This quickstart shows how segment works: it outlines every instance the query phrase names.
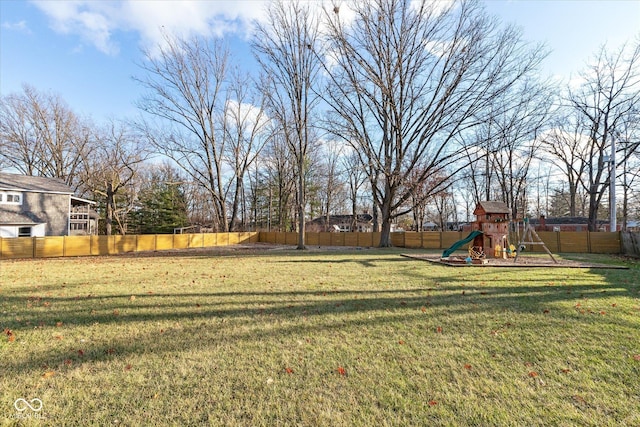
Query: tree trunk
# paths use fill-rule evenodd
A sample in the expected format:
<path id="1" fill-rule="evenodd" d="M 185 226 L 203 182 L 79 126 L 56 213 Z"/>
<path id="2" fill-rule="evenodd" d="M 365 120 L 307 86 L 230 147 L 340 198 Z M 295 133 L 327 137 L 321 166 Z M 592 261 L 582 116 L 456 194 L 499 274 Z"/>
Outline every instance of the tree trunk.
<path id="1" fill-rule="evenodd" d="M 113 216 L 115 208 L 114 204 L 114 198 L 113 187 L 111 183 L 108 182 L 106 192 L 106 210 L 105 219 L 106 235 L 111 235 L 112 233 Z"/>
<path id="2" fill-rule="evenodd" d="M 305 193 L 304 170 L 304 162 L 299 160 L 299 166 L 298 170 L 299 178 L 298 205 L 298 244 L 297 249 L 302 250 L 306 249 L 305 244 L 305 216 L 304 207 Z"/>
<path id="3" fill-rule="evenodd" d="M 382 227 L 379 247 L 392 247 L 392 244 L 390 236 L 391 222 L 391 210 L 390 212 L 392 202 L 391 198 L 387 196 L 383 201 L 381 208 L 381 216 L 382 220 L 381 223 Z M 387 192 L 386 195 L 390 195 L 390 192 Z"/>

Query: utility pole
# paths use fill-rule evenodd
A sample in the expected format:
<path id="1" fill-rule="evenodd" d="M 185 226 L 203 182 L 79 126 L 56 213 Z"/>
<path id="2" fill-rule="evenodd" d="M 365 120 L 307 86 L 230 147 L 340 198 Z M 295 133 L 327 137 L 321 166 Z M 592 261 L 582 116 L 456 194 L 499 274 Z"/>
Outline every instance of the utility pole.
<path id="1" fill-rule="evenodd" d="M 616 214 L 616 196 L 615 192 L 616 182 L 616 138 L 612 131 L 611 145 L 610 166 L 610 196 L 609 194 L 610 202 L 610 232 L 617 232 Z"/>

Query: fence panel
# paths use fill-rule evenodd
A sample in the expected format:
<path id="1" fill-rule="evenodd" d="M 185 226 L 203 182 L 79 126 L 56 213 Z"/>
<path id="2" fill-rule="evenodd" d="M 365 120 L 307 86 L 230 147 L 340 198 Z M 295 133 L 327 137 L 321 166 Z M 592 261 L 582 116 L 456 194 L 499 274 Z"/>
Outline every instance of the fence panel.
<path id="1" fill-rule="evenodd" d="M 441 238 L 441 232 L 436 232 L 430 231 L 432 232 L 422 232 L 422 247 L 426 249 L 442 249 Z"/>
<path id="2" fill-rule="evenodd" d="M 319 232 L 318 235 L 318 245 L 321 246 L 330 246 L 331 244 L 331 234 L 333 233 L 325 232 Z"/>
<path id="3" fill-rule="evenodd" d="M 136 247 L 137 235 L 116 235 L 114 236 L 110 236 L 114 239 L 113 254 L 118 254 L 134 252 L 136 251 Z"/>
<path id="4" fill-rule="evenodd" d="M 456 242 L 463 239 L 467 234 L 451 231 L 441 232 L 441 239 L 442 249 L 446 249 L 452 246 Z M 466 250 L 466 246 L 464 249 Z"/>
<path id="5" fill-rule="evenodd" d="M 345 246 L 344 241 L 344 237 L 345 233 L 329 233 L 330 235 L 330 246 Z"/>
<path id="6" fill-rule="evenodd" d="M 6 238 L 0 239 L 0 253 L 3 259 L 30 258 L 34 257 L 34 240 L 30 237 L 19 237 L 17 238 Z"/>
<path id="7" fill-rule="evenodd" d="M 373 238 L 374 237 L 373 233 L 359 232 L 358 231 L 357 236 L 358 246 L 365 247 L 374 247 Z"/>
<path id="8" fill-rule="evenodd" d="M 619 232 L 589 232 L 590 248 L 592 253 L 615 254 L 621 253 L 621 241 Z"/>
<path id="9" fill-rule="evenodd" d="M 91 236 L 64 236 L 64 256 L 91 256 Z"/>
<path id="10" fill-rule="evenodd" d="M 393 232 L 391 233 L 390 234 L 390 238 L 392 246 L 397 247 L 405 247 L 405 232 Z"/>
<path id="11" fill-rule="evenodd" d="M 561 251 L 567 253 L 586 253 L 590 252 L 589 243 L 589 232 L 559 232 L 559 246 Z"/>
<path id="12" fill-rule="evenodd" d="M 165 234 L 163 235 L 156 235 L 156 249 L 157 251 L 166 250 L 170 250 L 174 249 L 174 235 L 169 234 L 169 235 Z"/>
<path id="13" fill-rule="evenodd" d="M 213 247 L 217 246 L 217 239 L 218 233 L 207 233 L 203 234 L 203 246 L 206 247 Z"/>
<path id="14" fill-rule="evenodd" d="M 406 232 L 404 238 L 404 246 L 407 248 L 421 248 L 422 246 L 422 233 L 418 232 Z"/>
<path id="15" fill-rule="evenodd" d="M 188 234 L 189 238 L 189 248 L 202 248 L 204 243 L 204 241 L 203 234 L 199 233 L 197 234 Z"/>
<path id="16" fill-rule="evenodd" d="M 357 233 L 351 232 L 347 233 L 344 233 L 344 245 L 347 246 L 359 246 L 358 243 L 358 237 Z"/>
<path id="17" fill-rule="evenodd" d="M 136 252 L 151 251 L 156 251 L 156 235 L 139 235 L 136 242 Z"/>
<path id="18" fill-rule="evenodd" d="M 109 247 L 112 242 L 111 236 L 91 236 L 91 255 L 108 255 L 110 251 Z"/>
<path id="19" fill-rule="evenodd" d="M 319 233 L 315 232 L 306 232 L 305 235 L 305 241 L 307 245 L 312 246 L 320 246 L 319 239 Z"/>
<path id="20" fill-rule="evenodd" d="M 555 253 L 560 252 L 559 247 L 559 243 L 558 232 L 546 231 L 539 231 L 537 233 L 540 238 L 550 252 Z M 530 249 L 534 252 L 545 252 L 542 245 L 528 245 L 533 247 Z M 514 245 L 518 242 L 513 243 Z"/>
<path id="21" fill-rule="evenodd" d="M 56 257 L 60 257 L 64 256 L 64 236 L 50 236 L 48 237 L 34 237 L 35 243 L 34 257 L 37 258 Z"/>
<path id="22" fill-rule="evenodd" d="M 621 232 L 621 238 L 622 254 L 629 256 L 640 257 L 640 232 Z"/>

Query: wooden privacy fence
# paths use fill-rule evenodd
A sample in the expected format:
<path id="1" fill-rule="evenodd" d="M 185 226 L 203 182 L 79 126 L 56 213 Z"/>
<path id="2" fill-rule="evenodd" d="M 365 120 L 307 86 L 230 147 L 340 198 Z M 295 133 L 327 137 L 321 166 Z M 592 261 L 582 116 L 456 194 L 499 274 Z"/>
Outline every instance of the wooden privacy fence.
<path id="1" fill-rule="evenodd" d="M 622 252 L 620 232 L 536 232 L 551 252 L 595 253 L 612 254 L 618 254 Z M 457 241 L 464 239 L 469 232 L 399 232 L 391 233 L 391 242 L 394 247 L 400 247 L 420 249 L 447 249 Z M 374 247 L 378 245 L 380 238 L 380 233 L 340 233 L 321 232 L 317 233 L 306 233 L 305 244 L 309 246 L 349 246 Z M 297 245 L 297 233 L 260 232 L 259 242 L 292 245 Z M 525 251 L 538 252 L 543 252 L 541 245 L 527 245 Z M 511 242 L 515 245 L 518 242 Z"/>
<path id="2" fill-rule="evenodd" d="M 8 238 L 0 238 L 0 259 L 111 255 L 140 252 L 212 247 L 248 243 L 266 243 L 288 245 L 297 245 L 297 232 L 231 232 L 226 233 L 173 234 L 165 235 L 65 236 Z M 626 253 L 628 246 L 640 253 L 638 233 L 624 239 L 633 243 L 623 245 L 621 236 L 631 233 L 581 232 L 537 232 L 551 252 L 595 253 L 614 254 Z M 391 234 L 392 245 L 398 247 L 439 250 L 447 249 L 457 241 L 467 237 L 467 232 L 399 232 Z M 305 242 L 306 246 L 340 246 L 373 247 L 378 246 L 381 233 L 337 233 L 322 232 L 305 234 Z M 543 247 L 530 245 L 525 250 L 533 252 L 543 252 Z"/>
<path id="3" fill-rule="evenodd" d="M 81 256 L 112 255 L 137 252 L 211 247 L 249 243 L 257 243 L 259 236 L 257 232 L 239 232 L 233 233 L 168 234 L 164 235 L 132 235 L 92 236 L 60 236 L 38 237 L 8 238 L 0 238 L 0 259 L 60 257 L 69 256 Z"/>

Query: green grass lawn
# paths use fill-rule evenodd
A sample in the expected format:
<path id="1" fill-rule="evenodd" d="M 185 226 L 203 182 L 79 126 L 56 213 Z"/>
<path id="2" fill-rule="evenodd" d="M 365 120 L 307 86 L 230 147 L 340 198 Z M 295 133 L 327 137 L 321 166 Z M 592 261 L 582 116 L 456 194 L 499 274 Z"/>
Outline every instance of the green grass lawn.
<path id="1" fill-rule="evenodd" d="M 593 261 L 629 264 L 630 270 L 549 269 L 451 268 L 399 256 L 404 251 L 371 249 L 357 251 L 274 251 L 255 254 L 207 254 L 187 252 L 181 255 L 2 261 L 0 272 L 0 425 L 61 425 L 382 426 L 389 425 L 534 426 L 640 426 L 640 263 L 591 255 Z M 17 399 L 41 399 L 42 409 L 36 413 L 19 402 L 20 412 L 13 405 Z"/>

